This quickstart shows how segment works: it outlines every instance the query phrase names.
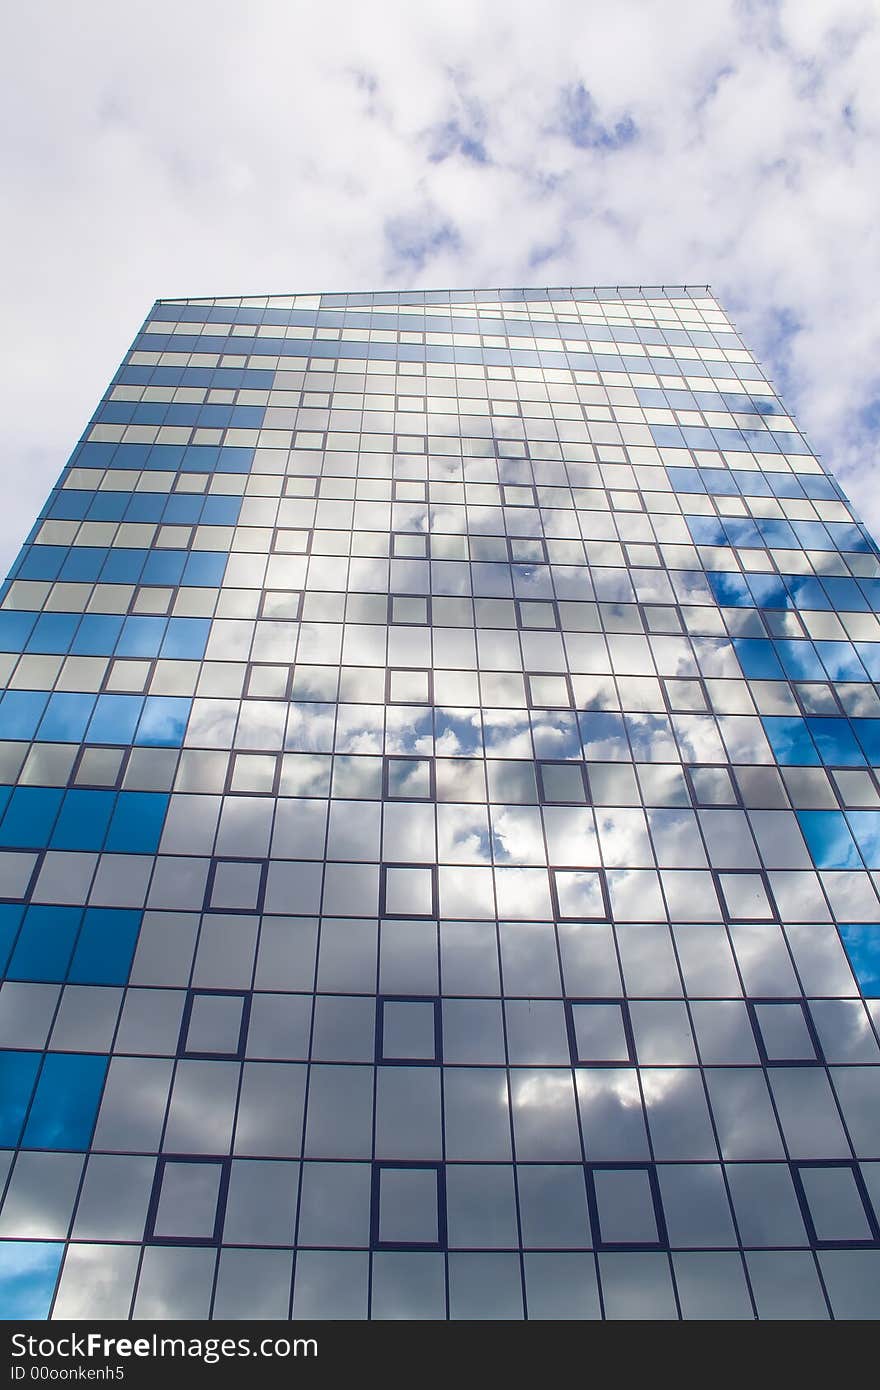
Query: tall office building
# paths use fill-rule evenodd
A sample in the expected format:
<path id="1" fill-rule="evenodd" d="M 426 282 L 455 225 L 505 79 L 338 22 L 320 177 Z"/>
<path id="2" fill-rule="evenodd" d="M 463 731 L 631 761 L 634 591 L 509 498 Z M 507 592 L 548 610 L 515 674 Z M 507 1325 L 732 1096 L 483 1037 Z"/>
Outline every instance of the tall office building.
<path id="1" fill-rule="evenodd" d="M 706 287 L 327 295 L 157 302 L 59 479 L 2 592 L 0 897 L 2 1088 L 0 1280 L 7 1317 L 850 1318 L 880 1313 L 880 699 L 880 568 L 873 544 Z"/>

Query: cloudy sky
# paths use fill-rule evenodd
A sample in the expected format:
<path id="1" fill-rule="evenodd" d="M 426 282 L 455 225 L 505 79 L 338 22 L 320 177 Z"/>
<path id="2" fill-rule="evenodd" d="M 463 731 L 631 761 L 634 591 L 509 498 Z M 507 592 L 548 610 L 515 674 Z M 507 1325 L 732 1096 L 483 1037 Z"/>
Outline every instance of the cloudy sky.
<path id="1" fill-rule="evenodd" d="M 710 282 L 868 524 L 880 535 L 880 8 L 874 0 L 448 0 L 339 0 L 323 6 L 298 0 L 76 0 L 38 0 L 6 8 L 0 26 L 4 354 L 0 409 L 4 423 L 0 566 L 5 569 L 154 298 L 377 288 Z"/>

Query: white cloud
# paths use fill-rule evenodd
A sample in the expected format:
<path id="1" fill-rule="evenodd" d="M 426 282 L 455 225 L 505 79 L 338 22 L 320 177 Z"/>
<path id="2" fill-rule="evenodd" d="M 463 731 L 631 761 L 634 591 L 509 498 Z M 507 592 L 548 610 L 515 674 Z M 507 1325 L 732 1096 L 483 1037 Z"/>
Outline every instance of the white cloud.
<path id="1" fill-rule="evenodd" d="M 863 0 L 681 1 L 672 7 L 636 0 L 587 5 L 570 0 L 478 6 L 455 3 L 307 6 L 271 1 L 189 0 L 186 4 L 81 2 L 10 8 L 5 19 L 6 72 L 0 107 L 7 212 L 1 232 L 7 274 L 2 412 L 7 484 L 0 547 L 9 562 L 142 318 L 155 297 L 397 286 L 711 282 L 868 521 L 880 532 L 876 471 L 880 382 L 877 138 L 880 133 L 880 18 Z M 590 115 L 580 135 L 571 112 Z M 613 138 L 631 122 L 637 138 Z"/>

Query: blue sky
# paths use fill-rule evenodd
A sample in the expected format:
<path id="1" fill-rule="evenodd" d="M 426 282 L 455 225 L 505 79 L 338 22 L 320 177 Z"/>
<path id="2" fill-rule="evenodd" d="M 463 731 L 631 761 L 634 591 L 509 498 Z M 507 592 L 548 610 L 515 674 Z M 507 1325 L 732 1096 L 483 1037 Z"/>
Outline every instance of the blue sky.
<path id="1" fill-rule="evenodd" d="M 187 0 L 187 4 L 48 0 L 43 5 L 6 7 L 0 35 L 7 61 L 0 97 L 0 140 L 7 211 L 0 227 L 5 275 L 2 395 L 6 487 L 0 526 L 0 563 L 5 570 L 139 323 L 156 297 L 398 287 L 710 282 L 868 524 L 879 534 L 880 300 L 880 10 L 869 0 L 548 0 L 541 3 L 337 3 L 325 8 L 282 0 Z"/>

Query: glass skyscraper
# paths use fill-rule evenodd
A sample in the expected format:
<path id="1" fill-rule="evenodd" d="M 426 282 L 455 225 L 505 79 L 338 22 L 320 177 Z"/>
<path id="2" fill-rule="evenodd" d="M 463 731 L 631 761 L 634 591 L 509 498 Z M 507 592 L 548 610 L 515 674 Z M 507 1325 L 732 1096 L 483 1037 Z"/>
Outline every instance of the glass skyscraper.
<path id="1" fill-rule="evenodd" d="M 706 286 L 293 296 L 157 302 L 75 449 L 1 592 L 0 1058 L 0 1288 L 6 1317 L 847 1318 L 880 1314 L 880 648 L 878 551 Z"/>

